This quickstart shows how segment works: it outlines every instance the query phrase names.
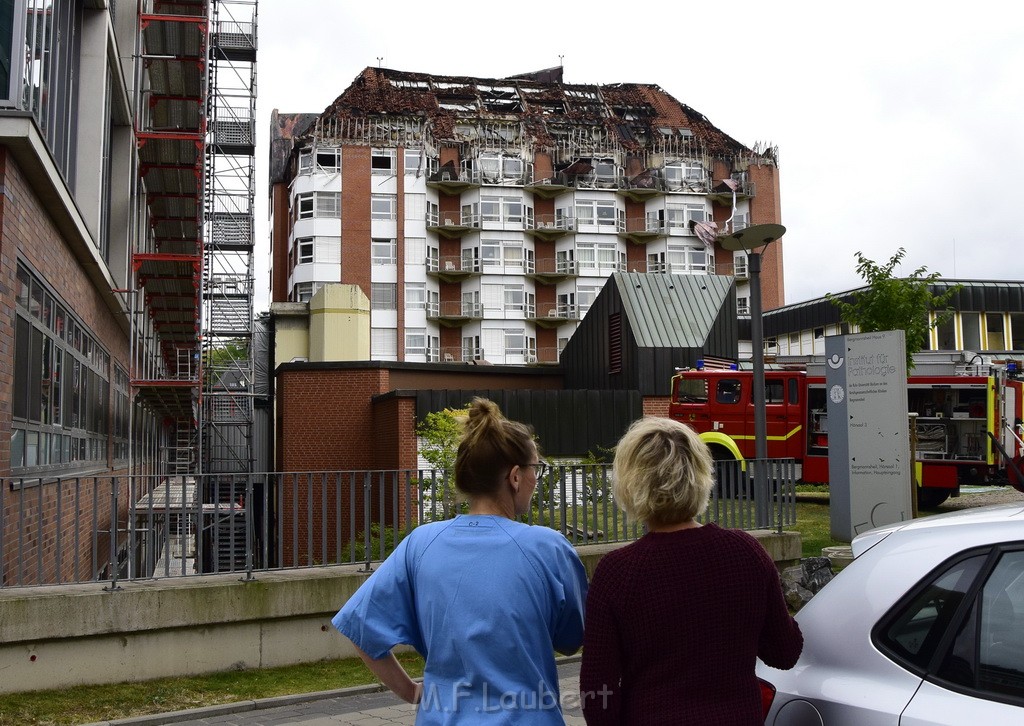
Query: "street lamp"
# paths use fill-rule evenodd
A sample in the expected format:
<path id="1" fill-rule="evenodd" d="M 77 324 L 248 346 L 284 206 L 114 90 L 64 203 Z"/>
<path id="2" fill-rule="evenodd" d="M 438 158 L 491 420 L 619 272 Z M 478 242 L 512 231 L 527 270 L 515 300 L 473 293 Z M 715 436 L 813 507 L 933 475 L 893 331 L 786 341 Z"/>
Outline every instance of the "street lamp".
<path id="1" fill-rule="evenodd" d="M 746 251 L 749 277 L 750 294 L 753 380 L 754 433 L 755 437 L 755 518 L 757 527 L 762 528 L 770 526 L 771 512 L 768 502 L 768 492 L 767 481 L 764 475 L 764 463 L 767 458 L 767 439 L 766 424 L 762 305 L 760 284 L 761 256 L 761 250 L 786 232 L 785 226 L 777 224 L 761 224 L 747 227 L 731 234 L 718 235 L 717 240 L 723 249 L 730 251 Z"/>

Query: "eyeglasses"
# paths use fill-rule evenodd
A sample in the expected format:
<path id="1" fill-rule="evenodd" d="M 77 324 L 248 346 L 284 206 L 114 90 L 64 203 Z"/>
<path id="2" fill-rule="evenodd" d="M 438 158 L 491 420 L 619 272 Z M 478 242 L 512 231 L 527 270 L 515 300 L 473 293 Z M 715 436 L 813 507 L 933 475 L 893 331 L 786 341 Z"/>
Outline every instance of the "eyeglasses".
<path id="1" fill-rule="evenodd" d="M 538 479 L 544 477 L 548 470 L 548 464 L 544 462 L 537 462 L 539 463 L 534 463 L 522 465 L 524 467 L 534 467 L 535 471 L 535 475 Z"/>

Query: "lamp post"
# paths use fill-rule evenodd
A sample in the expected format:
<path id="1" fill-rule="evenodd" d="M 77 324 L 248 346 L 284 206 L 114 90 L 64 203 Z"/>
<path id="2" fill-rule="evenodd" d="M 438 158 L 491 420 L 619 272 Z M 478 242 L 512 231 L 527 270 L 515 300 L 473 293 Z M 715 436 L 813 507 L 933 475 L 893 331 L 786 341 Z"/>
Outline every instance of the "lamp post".
<path id="1" fill-rule="evenodd" d="M 763 342 L 763 328 L 760 280 L 761 258 L 761 250 L 773 241 L 781 237 L 786 231 L 784 226 L 776 224 L 761 224 L 747 227 L 731 234 L 718 236 L 717 240 L 723 249 L 730 251 L 747 251 L 750 293 L 753 381 L 752 387 L 754 416 L 755 453 L 754 472 L 755 494 L 755 527 L 764 528 L 771 526 L 771 509 L 769 505 L 768 486 L 764 468 L 767 457 L 767 444 Z"/>

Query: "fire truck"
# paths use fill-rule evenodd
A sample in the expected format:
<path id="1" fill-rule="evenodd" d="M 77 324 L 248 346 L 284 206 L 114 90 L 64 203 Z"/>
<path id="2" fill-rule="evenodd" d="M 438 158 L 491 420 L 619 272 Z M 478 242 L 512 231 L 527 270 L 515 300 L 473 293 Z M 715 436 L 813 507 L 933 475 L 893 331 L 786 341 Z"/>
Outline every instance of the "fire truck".
<path id="1" fill-rule="evenodd" d="M 1024 396 L 1020 362 L 987 360 L 969 353 L 926 353 L 915 356 L 915 366 L 908 380 L 908 404 L 915 452 L 919 507 L 931 508 L 958 494 L 961 484 L 1009 483 L 1024 492 L 1024 428 L 1021 421 Z M 827 483 L 829 427 L 823 357 L 812 357 L 799 360 L 777 361 L 765 370 L 765 399 L 768 458 L 794 458 L 800 466 L 803 483 Z M 754 413 L 752 398 L 753 373 L 749 370 L 708 368 L 698 363 L 697 369 L 679 369 L 672 381 L 669 416 L 693 427 L 708 444 L 716 460 L 742 460 L 755 456 Z"/>

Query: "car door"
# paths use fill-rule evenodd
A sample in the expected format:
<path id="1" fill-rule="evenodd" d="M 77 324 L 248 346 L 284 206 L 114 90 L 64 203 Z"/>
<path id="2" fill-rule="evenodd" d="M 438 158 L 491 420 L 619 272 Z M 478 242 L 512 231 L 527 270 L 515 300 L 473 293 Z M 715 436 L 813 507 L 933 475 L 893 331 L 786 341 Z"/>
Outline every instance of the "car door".
<path id="1" fill-rule="evenodd" d="M 1024 549 L 997 550 L 994 561 L 966 616 L 945 640 L 948 644 L 933 662 L 928 675 L 900 717 L 901 726 L 949 725 L 971 723 L 991 725 L 1024 723 Z"/>

